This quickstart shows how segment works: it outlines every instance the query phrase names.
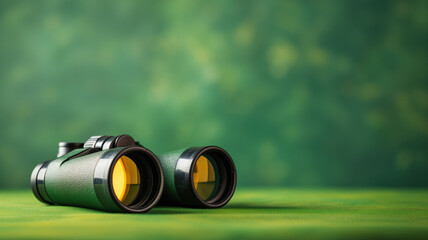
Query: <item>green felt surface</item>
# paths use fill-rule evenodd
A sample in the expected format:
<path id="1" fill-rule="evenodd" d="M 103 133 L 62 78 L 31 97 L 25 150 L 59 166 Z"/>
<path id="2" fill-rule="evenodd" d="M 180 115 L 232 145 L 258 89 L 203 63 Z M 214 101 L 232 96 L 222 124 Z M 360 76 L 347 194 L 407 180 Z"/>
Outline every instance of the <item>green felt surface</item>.
<path id="1" fill-rule="evenodd" d="M 239 239 L 239 237 L 250 238 L 306 239 L 310 237 L 319 239 L 380 238 L 428 238 L 428 190 L 348 190 L 338 189 L 316 190 L 290 189 L 245 189 L 239 188 L 232 200 L 225 208 L 207 210 L 175 208 L 155 208 L 145 214 L 115 214 L 80 208 L 59 206 L 47 206 L 37 201 L 30 191 L 0 191 L 0 239 L 23 238 L 31 237 L 41 239 L 87 238 L 100 239 L 141 239 L 172 238 L 189 239 L 206 238 Z"/>

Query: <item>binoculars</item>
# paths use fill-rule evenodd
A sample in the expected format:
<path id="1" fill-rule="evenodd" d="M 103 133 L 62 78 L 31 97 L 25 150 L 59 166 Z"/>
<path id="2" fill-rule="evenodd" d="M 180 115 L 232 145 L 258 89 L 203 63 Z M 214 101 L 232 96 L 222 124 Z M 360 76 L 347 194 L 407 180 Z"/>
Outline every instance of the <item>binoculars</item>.
<path id="1" fill-rule="evenodd" d="M 60 142 L 57 158 L 37 165 L 34 169 L 31 176 L 31 187 L 36 198 L 42 202 L 52 205 L 63 205 L 76 206 L 114 212 L 126 212 L 139 213 L 146 212 L 156 205 L 201 208 L 218 208 L 224 206 L 232 197 L 236 187 L 237 177 L 235 165 L 231 157 L 224 149 L 215 146 L 197 147 L 192 147 L 163 154 L 157 156 L 127 134 L 118 136 L 93 136 L 83 143 Z"/>

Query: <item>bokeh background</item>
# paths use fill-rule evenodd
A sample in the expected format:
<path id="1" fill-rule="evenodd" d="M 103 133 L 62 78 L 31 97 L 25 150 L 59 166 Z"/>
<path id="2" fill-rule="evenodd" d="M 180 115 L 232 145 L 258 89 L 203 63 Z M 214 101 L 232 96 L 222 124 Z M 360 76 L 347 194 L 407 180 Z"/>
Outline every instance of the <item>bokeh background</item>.
<path id="1" fill-rule="evenodd" d="M 59 141 L 83 141 L 92 135 L 114 135 L 129 133 L 155 153 L 196 145 L 219 145 L 229 151 L 234 158 L 238 169 L 239 186 L 336 187 L 428 187 L 428 1 L 299 1 L 14 1 L 0 1 L 0 188 L 28 188 L 31 170 L 37 163 L 55 158 Z"/>

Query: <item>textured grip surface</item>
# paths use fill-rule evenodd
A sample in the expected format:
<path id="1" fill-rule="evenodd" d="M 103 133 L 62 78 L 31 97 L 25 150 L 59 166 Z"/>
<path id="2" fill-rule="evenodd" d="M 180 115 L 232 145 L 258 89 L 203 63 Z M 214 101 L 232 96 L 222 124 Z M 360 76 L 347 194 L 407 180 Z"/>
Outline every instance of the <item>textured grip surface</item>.
<path id="1" fill-rule="evenodd" d="M 177 161 L 181 155 L 186 149 L 178 150 L 158 155 L 159 160 L 162 166 L 164 173 L 164 177 L 165 183 L 163 193 L 160 202 L 161 205 L 181 205 L 182 203 L 180 198 L 176 190 L 174 176 Z"/>
<path id="2" fill-rule="evenodd" d="M 48 195 L 56 204 L 77 206 L 100 209 L 104 209 L 98 200 L 94 188 L 94 182 L 93 180 L 95 167 L 100 157 L 106 151 L 101 151 L 94 153 L 88 155 L 65 161 L 62 158 L 52 161 L 49 165 L 46 173 L 45 180 L 46 191 Z"/>

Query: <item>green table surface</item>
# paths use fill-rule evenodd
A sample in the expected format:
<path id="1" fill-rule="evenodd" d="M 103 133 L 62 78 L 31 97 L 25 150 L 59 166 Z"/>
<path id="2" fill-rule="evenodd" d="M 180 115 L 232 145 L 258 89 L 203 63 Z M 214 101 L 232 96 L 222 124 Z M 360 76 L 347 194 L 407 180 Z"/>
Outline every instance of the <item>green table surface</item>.
<path id="1" fill-rule="evenodd" d="M 285 189 L 239 188 L 229 204 L 221 209 L 194 209 L 157 207 L 144 214 L 127 214 L 109 213 L 82 208 L 62 206 L 47 206 L 37 201 L 30 191 L 21 190 L 9 191 L 0 191 L 0 239 L 26 238 L 49 239 L 83 238 L 100 239 L 203 239 L 210 238 L 233 239 L 265 239 L 270 238 L 287 239 L 357 239 L 361 238 L 392 239 L 428 238 L 428 190 L 402 190 L 322 189 Z"/>

